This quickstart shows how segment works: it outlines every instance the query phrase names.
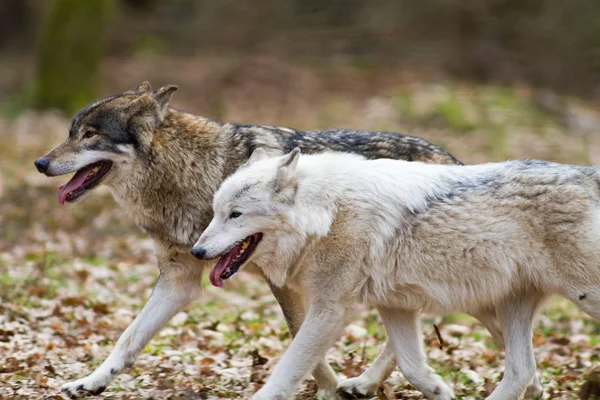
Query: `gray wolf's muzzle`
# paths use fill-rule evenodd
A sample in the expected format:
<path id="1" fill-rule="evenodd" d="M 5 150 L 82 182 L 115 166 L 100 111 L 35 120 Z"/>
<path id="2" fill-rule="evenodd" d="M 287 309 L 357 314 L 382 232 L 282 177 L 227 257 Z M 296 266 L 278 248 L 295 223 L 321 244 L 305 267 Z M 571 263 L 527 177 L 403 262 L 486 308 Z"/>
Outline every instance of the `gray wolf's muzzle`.
<path id="1" fill-rule="evenodd" d="M 42 157 L 35 160 L 34 164 L 37 169 L 40 173 L 46 173 L 48 169 L 50 164 L 50 160 L 46 157 Z"/>

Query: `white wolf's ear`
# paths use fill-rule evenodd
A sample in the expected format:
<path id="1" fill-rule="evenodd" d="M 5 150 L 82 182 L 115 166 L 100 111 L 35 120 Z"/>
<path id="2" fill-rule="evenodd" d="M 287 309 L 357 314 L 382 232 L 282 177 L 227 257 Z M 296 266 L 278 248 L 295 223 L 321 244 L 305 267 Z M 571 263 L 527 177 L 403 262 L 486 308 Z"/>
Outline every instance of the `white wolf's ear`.
<path id="1" fill-rule="evenodd" d="M 271 158 L 282 156 L 284 154 L 279 150 L 262 147 L 257 147 L 252 153 L 250 157 L 247 162 L 241 165 L 240 168 L 244 168 L 253 164 L 259 161 Z"/>
<path id="2" fill-rule="evenodd" d="M 158 106 L 159 112 L 159 118 L 161 122 L 163 121 L 168 105 L 173 93 L 179 88 L 175 85 L 166 85 L 157 90 L 153 92 L 153 96 Z"/>
<path id="3" fill-rule="evenodd" d="M 251 165 L 259 161 L 269 158 L 269 156 L 267 152 L 264 148 L 260 147 L 254 150 L 251 155 L 247 162 L 243 165 L 247 166 Z"/>
<path id="4" fill-rule="evenodd" d="M 291 152 L 286 155 L 281 159 L 279 168 L 287 168 L 293 171 L 296 169 L 301 152 L 300 148 L 296 146 Z"/>
<path id="5" fill-rule="evenodd" d="M 283 188 L 289 185 L 293 180 L 300 156 L 300 148 L 296 147 L 289 153 L 284 156 L 280 161 L 277 172 L 276 179 L 276 187 L 279 189 Z"/>

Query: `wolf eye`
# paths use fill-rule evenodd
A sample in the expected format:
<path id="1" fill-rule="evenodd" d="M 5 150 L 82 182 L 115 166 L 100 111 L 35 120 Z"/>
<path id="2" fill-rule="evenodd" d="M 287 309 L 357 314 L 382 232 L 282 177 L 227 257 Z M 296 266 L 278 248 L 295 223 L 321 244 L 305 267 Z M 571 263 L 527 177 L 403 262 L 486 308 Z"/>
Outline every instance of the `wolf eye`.
<path id="1" fill-rule="evenodd" d="M 97 132 L 92 130 L 88 130 L 84 133 L 83 137 L 87 139 L 88 139 L 96 135 L 97 133 Z"/>
<path id="2" fill-rule="evenodd" d="M 237 211 L 233 211 L 233 213 L 232 211 L 229 217 L 230 219 L 234 219 L 239 217 L 243 214 L 242 213 Z"/>

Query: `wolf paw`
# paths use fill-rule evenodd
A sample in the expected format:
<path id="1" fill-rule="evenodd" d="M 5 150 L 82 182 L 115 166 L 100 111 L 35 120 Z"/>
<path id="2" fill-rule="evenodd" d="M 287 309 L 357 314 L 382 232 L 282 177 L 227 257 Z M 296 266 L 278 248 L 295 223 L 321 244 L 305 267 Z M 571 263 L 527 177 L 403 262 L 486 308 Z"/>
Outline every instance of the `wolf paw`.
<path id="1" fill-rule="evenodd" d="M 94 377 L 92 374 L 86 377 L 72 382 L 67 383 L 62 386 L 61 391 L 73 399 L 89 396 L 93 396 L 101 394 L 103 392 L 110 381 L 110 379 L 104 379 L 101 377 Z"/>
<path id="2" fill-rule="evenodd" d="M 531 383 L 528 387 L 525 394 L 525 398 L 528 399 L 541 399 L 543 395 L 543 389 L 540 380 L 539 375 L 536 374 Z"/>
<path id="3" fill-rule="evenodd" d="M 282 388 L 279 388 L 275 386 L 270 386 L 268 383 L 264 386 L 257 392 L 252 396 L 251 400 L 285 400 L 289 398 L 287 391 Z"/>
<path id="4" fill-rule="evenodd" d="M 370 381 L 360 376 L 359 377 L 347 379 L 340 382 L 337 389 L 337 393 L 344 399 L 362 399 L 374 397 L 377 395 L 378 387 L 378 383 Z"/>
<path id="5" fill-rule="evenodd" d="M 316 398 L 318 400 L 343 400 L 343 397 L 340 397 L 336 391 L 334 391 L 327 389 L 320 389 L 317 391 Z"/>
<path id="6" fill-rule="evenodd" d="M 452 389 L 444 383 L 439 385 L 434 388 L 433 393 L 428 396 L 429 399 L 434 400 L 456 400 L 456 397 Z"/>

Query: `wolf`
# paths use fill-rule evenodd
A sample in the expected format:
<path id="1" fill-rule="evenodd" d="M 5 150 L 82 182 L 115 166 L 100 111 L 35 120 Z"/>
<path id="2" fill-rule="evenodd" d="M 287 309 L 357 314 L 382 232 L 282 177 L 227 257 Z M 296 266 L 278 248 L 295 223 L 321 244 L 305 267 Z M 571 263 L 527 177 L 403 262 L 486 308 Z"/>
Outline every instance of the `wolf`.
<path id="1" fill-rule="evenodd" d="M 361 154 L 368 158 L 388 158 L 447 164 L 461 164 L 458 160 L 440 147 L 420 138 L 389 132 L 371 132 L 341 129 L 306 132 L 290 128 L 222 123 L 170 107 L 169 102 L 177 87 L 169 84 L 153 91 L 149 83 L 145 82 L 134 89 L 102 99 L 86 107 L 74 117 L 67 139 L 47 154 L 35 161 L 36 169 L 50 177 L 74 173 L 73 177 L 58 189 L 58 201 L 62 204 L 79 202 L 100 185 L 106 185 L 120 204 L 134 220 L 154 241 L 160 274 L 148 302 L 117 342 L 113 351 L 99 367 L 89 375 L 64 385 L 62 390 L 72 397 L 101 393 L 120 372 L 133 364 L 138 354 L 158 331 L 177 313 L 200 296 L 202 271 L 211 264 L 196 259 L 188 252 L 211 220 L 213 195 L 224 179 L 245 162 L 257 147 L 282 155 L 297 147 L 308 153 L 332 150 Z M 290 288 L 270 285 L 282 309 L 292 335 L 299 329 L 305 314 L 305 302 L 301 295 Z M 337 379 L 335 373 L 325 362 L 320 362 L 314 372 L 320 395 L 327 398 L 336 398 Z M 374 379 L 384 380 L 390 373 L 382 369 Z"/>
<path id="2" fill-rule="evenodd" d="M 600 321 L 600 168 L 571 166 L 539 161 L 516 161 L 469 166 L 438 165 L 387 159 L 368 160 L 358 155 L 336 153 L 301 156 L 298 147 L 286 155 L 273 158 L 259 148 L 239 171 L 227 178 L 214 197 L 214 217 L 193 248 L 192 255 L 203 260 L 219 259 L 211 272 L 211 283 L 217 286 L 250 262 L 259 267 L 273 286 L 294 288 L 308 300 L 307 317 L 265 385 L 253 396 L 254 400 L 277 400 L 291 398 L 295 388 L 317 364 L 338 337 L 357 302 L 376 307 L 384 323 L 399 367 L 409 382 L 431 400 L 455 400 L 453 390 L 427 364 L 420 336 L 419 313 L 443 314 L 463 311 L 472 314 L 495 312 L 506 350 L 505 376 L 487 400 L 519 400 L 534 379 L 536 371 L 531 332 L 533 317 L 545 298 L 556 293 L 567 298 L 592 317 Z"/>

